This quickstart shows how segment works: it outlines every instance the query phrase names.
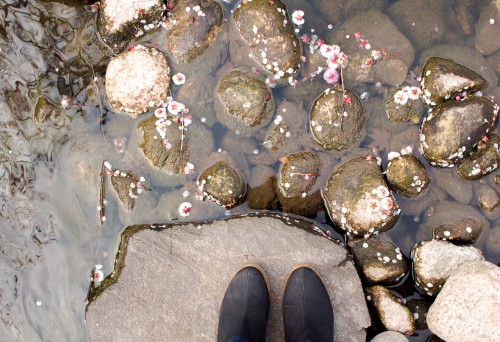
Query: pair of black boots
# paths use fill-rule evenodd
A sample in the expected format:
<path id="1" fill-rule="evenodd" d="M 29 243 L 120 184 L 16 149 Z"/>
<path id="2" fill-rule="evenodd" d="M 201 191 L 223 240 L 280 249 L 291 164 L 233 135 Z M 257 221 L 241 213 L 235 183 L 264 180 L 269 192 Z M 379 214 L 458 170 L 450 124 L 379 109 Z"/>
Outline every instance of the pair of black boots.
<path id="1" fill-rule="evenodd" d="M 313 268 L 303 266 L 294 269 L 288 277 L 284 291 L 282 307 L 286 342 L 300 342 L 304 341 L 333 342 L 333 309 L 328 292 L 319 274 Z M 262 270 L 256 266 L 248 265 L 239 270 L 233 278 L 228 287 L 221 306 L 218 330 L 218 342 L 238 341 L 251 342 L 265 342 L 267 320 L 270 308 L 270 298 L 268 281 Z"/>

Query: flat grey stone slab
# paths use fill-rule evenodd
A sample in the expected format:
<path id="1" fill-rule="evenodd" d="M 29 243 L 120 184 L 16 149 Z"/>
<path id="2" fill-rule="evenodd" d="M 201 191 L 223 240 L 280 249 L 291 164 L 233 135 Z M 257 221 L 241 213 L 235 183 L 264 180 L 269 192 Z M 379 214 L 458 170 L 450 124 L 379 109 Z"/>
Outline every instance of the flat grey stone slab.
<path id="1" fill-rule="evenodd" d="M 371 324 L 360 281 L 353 263 L 341 245 L 319 233 L 319 229 L 312 223 L 294 218 L 277 215 L 260 216 L 251 215 L 237 217 L 206 224 L 187 224 L 174 226 L 158 225 L 129 227 L 123 235 L 113 280 L 109 277 L 102 282 L 109 286 L 87 306 L 86 319 L 91 341 L 216 341 L 219 309 L 228 284 L 238 269 L 247 264 L 256 264 L 265 271 L 271 288 L 271 308 L 267 330 L 267 341 L 283 341 L 284 337 L 281 307 L 285 281 L 291 270 L 300 265 L 313 266 L 322 276 L 333 302 L 335 323 L 335 341 L 365 341 L 366 335 L 364 328 Z"/>

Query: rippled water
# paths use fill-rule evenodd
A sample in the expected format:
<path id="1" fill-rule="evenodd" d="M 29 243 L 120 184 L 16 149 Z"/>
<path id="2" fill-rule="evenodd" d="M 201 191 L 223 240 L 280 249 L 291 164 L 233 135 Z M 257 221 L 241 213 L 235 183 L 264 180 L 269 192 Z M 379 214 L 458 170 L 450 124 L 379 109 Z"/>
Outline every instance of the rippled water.
<path id="1" fill-rule="evenodd" d="M 88 5 L 75 1 L 0 0 L 0 268 L 3 275 L 0 279 L 0 340 L 39 341 L 88 341 L 84 318 L 84 310 L 90 271 L 95 264 L 104 264 L 104 274 L 111 272 L 121 230 L 128 224 L 171 220 L 187 189 L 191 196 L 196 187 L 192 178 L 176 183 L 154 184 L 159 175 L 147 168 L 133 143 L 137 142 L 132 133 L 138 121 L 108 111 L 102 78 L 109 58 L 95 33 L 95 15 Z M 417 221 L 433 214 L 433 205 L 451 200 L 475 206 L 474 192 L 482 182 L 469 182 L 450 177 L 453 171 L 432 169 L 430 173 L 434 180 L 441 179 L 441 188 L 433 183 L 434 191 L 414 200 L 405 200 L 398 197 L 404 215 L 389 234 L 407 255 L 413 243 L 419 239 Z M 125 213 L 118 203 L 108 182 L 107 194 L 106 222 L 100 227 L 97 213 L 101 162 L 107 159 L 114 165 L 137 171 L 146 177 L 146 184 L 154 189 L 138 200 L 137 208 L 130 214 Z M 364 103 L 368 118 L 361 140 L 361 147 L 378 148 L 385 162 L 389 148 L 401 148 L 401 144 L 416 144 L 417 126 L 409 124 L 405 129 L 389 127 L 375 115 L 387 88 L 371 86 L 354 89 L 359 94 L 366 92 L 368 96 Z M 336 16 L 327 0 L 308 1 L 295 0 L 286 2 L 290 11 L 302 8 L 315 21 L 304 24 L 305 31 L 315 27 L 317 35 L 326 34 L 329 20 L 325 15 Z M 203 88 L 214 75 L 200 76 L 186 72 L 187 78 L 199 79 L 185 98 L 194 105 L 203 106 L 211 102 L 212 89 Z M 63 96 L 69 96 L 72 102 L 68 109 L 54 112 L 47 120 L 34 119 L 35 106 L 42 95 L 57 106 Z M 229 212 L 205 203 L 189 217 L 198 220 L 219 218 L 228 214 L 249 211 L 245 203 Z M 227 133 L 224 127 L 211 121 L 208 116 L 207 123 L 215 137 L 214 151 L 229 144 L 221 138 Z M 454 44 L 474 45 L 470 35 L 455 39 Z M 399 288 L 404 296 L 413 296 L 417 291 L 406 285 Z M 491 227 L 499 225 L 497 213 L 487 214 Z M 247 152 L 251 164 L 267 163 Z M 245 146 L 261 148 L 255 139 L 249 138 Z M 314 98 L 304 99 L 303 108 L 308 112 Z M 332 158 L 337 162 L 349 153 L 332 153 Z M 477 18 L 478 8 L 467 6 L 472 18 Z M 500 256 L 486 253 L 487 259 L 497 263 Z M 323 212 L 318 212 L 318 221 L 329 223 Z M 278 100 L 287 94 L 279 89 L 274 92 Z M 161 40 L 161 31 L 151 39 Z M 447 190 L 443 190 L 444 179 L 448 179 Z M 105 119 L 101 130 L 99 123 L 101 116 Z M 96 87 L 91 81 L 97 76 Z M 483 248 L 481 239 L 476 246 Z M 126 146 L 122 152 L 120 142 Z M 278 163 L 270 163 L 275 169 Z M 423 340 L 417 336 L 411 340 Z M 463 2 L 453 1 L 456 6 Z"/>

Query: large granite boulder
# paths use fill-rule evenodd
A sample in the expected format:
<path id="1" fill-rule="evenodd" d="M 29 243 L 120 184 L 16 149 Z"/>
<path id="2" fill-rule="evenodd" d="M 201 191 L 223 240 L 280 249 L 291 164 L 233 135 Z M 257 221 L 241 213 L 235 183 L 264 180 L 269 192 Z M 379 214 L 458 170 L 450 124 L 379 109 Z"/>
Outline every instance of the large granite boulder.
<path id="1" fill-rule="evenodd" d="M 427 316 L 427 322 L 430 330 L 441 338 L 450 342 L 467 341 L 471 342 L 496 341 L 500 335 L 500 267 L 486 261 L 476 261 L 463 264 L 449 277 L 442 290 L 432 305 Z"/>
<path id="2" fill-rule="evenodd" d="M 484 260 L 483 253 L 478 249 L 472 246 L 456 246 L 448 241 L 438 240 L 433 240 L 429 241 L 422 241 L 414 245 L 411 251 L 413 277 L 416 285 L 420 288 L 420 290 L 430 296 L 434 296 L 438 294 L 452 272 L 462 264 L 467 262 L 479 260 Z"/>
<path id="3" fill-rule="evenodd" d="M 216 341 L 219 310 L 226 289 L 232 277 L 239 268 L 247 264 L 259 265 L 265 272 L 269 281 L 272 301 L 267 330 L 267 341 L 284 341 L 281 301 L 287 276 L 294 267 L 301 265 L 311 265 L 320 273 L 329 292 L 335 312 L 335 341 L 366 341 L 365 328 L 371 324 L 361 285 L 354 266 L 343 247 L 323 234 L 318 233 L 318 227 L 303 220 L 279 215 L 269 216 L 251 215 L 205 224 L 131 226 L 124 232 L 117 256 L 115 272 L 104 279 L 101 286 L 92 292 L 92 300 L 85 313 L 91 341 L 134 341 L 143 340 L 195 341 Z"/>

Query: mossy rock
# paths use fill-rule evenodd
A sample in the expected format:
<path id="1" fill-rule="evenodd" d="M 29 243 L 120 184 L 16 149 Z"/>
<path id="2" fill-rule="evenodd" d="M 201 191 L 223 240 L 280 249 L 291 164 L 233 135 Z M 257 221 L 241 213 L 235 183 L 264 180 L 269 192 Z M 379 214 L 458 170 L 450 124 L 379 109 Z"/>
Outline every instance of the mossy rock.
<path id="1" fill-rule="evenodd" d="M 246 192 L 246 183 L 240 171 L 225 161 L 221 160 L 203 171 L 200 175 L 197 183 L 200 190 L 205 197 L 217 204 L 221 206 L 230 207 L 235 205 L 242 199 Z"/>
<path id="2" fill-rule="evenodd" d="M 500 137 L 495 134 L 490 134 L 486 143 L 482 142 L 479 143 L 477 149 L 472 152 L 471 155 L 466 158 L 458 164 L 456 169 L 459 176 L 465 179 L 472 180 L 477 180 L 489 174 L 498 168 L 500 156 L 499 155 Z"/>
<path id="3" fill-rule="evenodd" d="M 274 111 L 274 100 L 271 92 L 264 82 L 248 73 L 237 70 L 234 70 L 224 75 L 220 82 L 217 92 L 228 113 L 236 118 L 250 128 L 257 126 L 264 125 L 268 123 Z M 229 128 L 238 128 L 242 126 L 230 124 L 227 126 L 237 126 Z"/>
<path id="4" fill-rule="evenodd" d="M 422 77 L 421 86 L 422 92 L 421 96 L 426 105 L 433 107 L 443 102 L 456 97 L 464 92 L 470 94 L 488 87 L 488 82 L 484 77 L 467 67 L 457 63 L 453 60 L 439 57 L 429 57 L 425 62 L 422 73 Z"/>
<path id="5" fill-rule="evenodd" d="M 287 79 L 296 75 L 299 69 L 300 65 L 301 48 L 300 43 L 295 33 L 295 28 L 288 14 L 286 6 L 279 0 L 270 1 L 266 0 L 252 0 L 254 1 L 241 2 L 237 7 L 233 15 L 233 20 L 242 37 L 250 46 L 250 50 L 255 60 L 265 71 L 269 72 L 277 78 Z"/>
<path id="6" fill-rule="evenodd" d="M 188 63 L 196 58 L 205 52 L 219 32 L 223 22 L 223 13 L 221 5 L 217 1 L 197 0 L 179 0 L 174 2 L 169 18 L 172 28 L 167 31 L 169 46 L 169 51 L 176 63 Z"/>
<path id="7" fill-rule="evenodd" d="M 449 101 L 442 103 L 431 110 L 427 114 L 424 118 L 420 130 L 420 139 L 423 152 L 424 155 L 431 165 L 443 167 L 453 167 L 460 160 L 469 156 L 480 141 L 492 130 L 496 123 L 499 108 L 489 97 L 479 96 L 471 96 L 459 101 Z"/>
<path id="8" fill-rule="evenodd" d="M 419 117 L 423 110 L 422 103 L 419 96 L 419 88 L 415 87 L 400 87 L 393 90 L 390 94 L 385 106 L 389 121 L 396 122 L 408 122 L 416 119 L 418 123 Z M 401 94 L 403 95 L 403 99 L 397 98 Z M 415 93 L 416 91 L 416 95 L 412 95 Z"/>
<path id="9" fill-rule="evenodd" d="M 315 102 L 311 110 L 310 117 L 310 125 L 313 136 L 318 143 L 326 150 L 336 149 L 341 150 L 349 147 L 359 138 L 361 130 L 365 122 L 364 109 L 357 95 L 349 89 L 345 89 L 345 98 L 341 89 L 327 89 Z"/>
<path id="10" fill-rule="evenodd" d="M 392 159 L 387 166 L 386 176 L 388 185 L 399 194 L 406 197 L 413 197 L 418 195 L 424 191 L 430 185 L 430 179 L 428 176 L 424 166 L 416 157 L 410 154 L 406 154 Z"/>

